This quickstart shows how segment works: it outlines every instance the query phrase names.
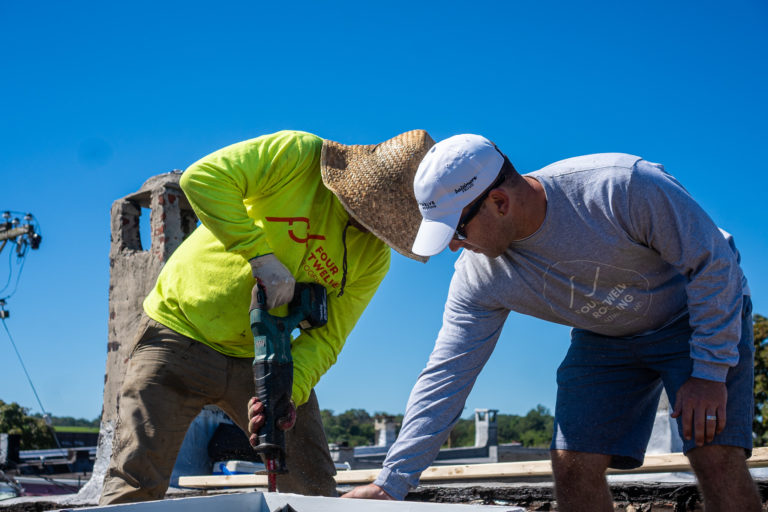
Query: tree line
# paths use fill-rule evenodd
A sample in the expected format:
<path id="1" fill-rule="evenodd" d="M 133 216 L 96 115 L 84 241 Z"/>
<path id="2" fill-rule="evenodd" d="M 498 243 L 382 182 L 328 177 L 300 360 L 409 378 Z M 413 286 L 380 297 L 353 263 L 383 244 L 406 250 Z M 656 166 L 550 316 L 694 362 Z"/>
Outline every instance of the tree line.
<path id="1" fill-rule="evenodd" d="M 0 433 L 16 434 L 20 436 L 20 449 L 23 450 L 56 448 L 56 443 L 52 429 L 59 427 L 85 427 L 98 429 L 100 425 L 100 417 L 92 420 L 78 419 L 71 417 L 57 417 L 53 416 L 49 417 L 50 425 L 40 413 L 30 414 L 29 409 L 21 406 L 15 402 L 7 403 L 0 399 Z"/>
<path id="2" fill-rule="evenodd" d="M 328 409 L 320 411 L 328 442 L 352 447 L 375 444 L 375 418 L 380 415 L 390 416 L 398 427 L 402 423 L 403 415 L 371 414 L 361 409 L 351 409 L 337 415 Z M 507 414 L 497 414 L 498 441 L 502 444 L 518 442 L 527 447 L 548 447 L 551 440 L 554 420 L 548 408 L 539 404 L 523 416 Z M 768 318 L 754 314 L 755 366 L 754 396 L 755 400 L 755 416 L 753 426 L 754 446 L 768 446 Z M 20 434 L 20 450 L 53 448 L 56 444 L 49 426 L 40 414 L 29 414 L 29 410 L 16 403 L 7 403 L 0 399 L 0 433 Z M 474 417 L 458 420 L 445 445 L 451 447 L 472 446 L 474 442 Z M 99 428 L 100 418 L 90 420 L 55 416 L 50 418 L 52 427 L 86 427 Z"/>
<path id="3" fill-rule="evenodd" d="M 392 415 L 377 412 L 372 415 L 361 409 L 351 409 L 337 415 L 327 409 L 320 412 L 328 442 L 350 447 L 371 445 L 375 444 L 375 418 L 379 416 L 389 416 L 399 428 L 404 415 Z M 29 410 L 16 403 L 6 403 L 0 399 L 0 433 L 20 434 L 20 450 L 54 448 L 56 444 L 51 430 L 42 416 L 38 414 L 29 414 Z M 540 405 L 524 416 L 499 414 L 497 418 L 499 443 L 520 442 L 526 446 L 547 446 L 552 432 L 552 417 L 544 406 Z M 474 444 L 474 419 L 460 419 L 451 434 L 445 446 L 470 446 Z M 93 427 L 98 428 L 100 419 L 88 420 L 69 417 L 50 417 L 52 427 Z"/>
<path id="4" fill-rule="evenodd" d="M 385 413 L 375 413 L 371 415 L 363 409 L 352 409 L 335 416 L 332 410 L 321 410 L 322 421 L 328 442 L 350 447 L 371 445 L 375 444 L 375 419 L 380 416 L 388 416 L 397 426 L 396 433 L 402 423 L 403 415 L 392 415 Z M 498 442 L 502 444 L 518 442 L 527 447 L 548 447 L 552 435 L 554 418 L 546 407 L 539 405 L 524 416 L 501 414 L 497 415 Z M 446 442 L 445 447 L 473 446 L 475 441 L 475 422 L 473 418 L 459 419 Z"/>
<path id="5" fill-rule="evenodd" d="M 753 318 L 753 323 L 755 355 L 754 407 L 755 406 L 753 426 L 753 432 L 754 438 L 753 443 L 755 447 L 768 446 L 768 331 L 768 318 L 755 314 Z"/>

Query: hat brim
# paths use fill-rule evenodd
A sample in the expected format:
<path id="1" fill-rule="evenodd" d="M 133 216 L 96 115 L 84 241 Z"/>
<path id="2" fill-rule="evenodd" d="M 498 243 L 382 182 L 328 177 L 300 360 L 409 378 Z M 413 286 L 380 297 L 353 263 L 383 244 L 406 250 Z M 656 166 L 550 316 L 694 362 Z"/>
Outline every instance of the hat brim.
<path id="1" fill-rule="evenodd" d="M 321 155 L 321 175 L 324 185 L 334 193 L 349 214 L 364 227 L 401 254 L 424 263 L 428 259 L 410 251 L 421 220 L 421 216 L 413 191 L 413 180 L 421 159 L 435 143 L 425 130 L 412 130 L 375 145 L 345 145 L 325 139 Z"/>
<path id="2" fill-rule="evenodd" d="M 437 220 L 423 218 L 412 247 L 412 252 L 418 255 L 428 257 L 435 255 L 443 251 L 449 244 L 453 237 L 461 215 L 461 211 Z"/>

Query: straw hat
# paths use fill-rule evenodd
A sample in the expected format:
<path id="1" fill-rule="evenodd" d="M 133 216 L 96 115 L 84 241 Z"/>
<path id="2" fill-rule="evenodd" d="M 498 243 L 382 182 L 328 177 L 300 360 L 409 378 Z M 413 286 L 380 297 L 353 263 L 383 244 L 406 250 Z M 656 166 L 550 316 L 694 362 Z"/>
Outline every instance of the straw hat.
<path id="1" fill-rule="evenodd" d="M 436 143 L 425 130 L 413 130 L 401 134 L 380 144 L 370 145 L 345 145 L 324 139 L 321 157 L 321 175 L 325 186 L 333 192 L 352 217 L 380 239 L 403 255 L 424 263 L 428 258 L 414 254 L 411 249 L 422 219 L 413 191 L 413 179 L 423 156 Z"/>

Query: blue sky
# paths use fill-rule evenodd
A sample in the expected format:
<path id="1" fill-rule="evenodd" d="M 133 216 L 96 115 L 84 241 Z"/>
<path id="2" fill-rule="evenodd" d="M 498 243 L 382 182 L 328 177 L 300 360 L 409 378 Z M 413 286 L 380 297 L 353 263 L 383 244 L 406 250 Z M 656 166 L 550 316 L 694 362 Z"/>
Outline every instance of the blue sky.
<path id="1" fill-rule="evenodd" d="M 437 140 L 459 133 L 480 133 L 495 141 L 522 173 L 564 158 L 596 152 L 628 152 L 666 165 L 720 225 L 735 235 L 752 289 L 755 312 L 768 315 L 766 196 L 768 172 L 764 157 L 768 136 L 768 4 L 761 0 L 722 2 L 527 1 L 423 2 L 94 2 L 24 2 L 0 0 L 0 210 L 31 211 L 42 225 L 43 246 L 29 254 L 16 293 L 8 299 L 8 325 L 45 409 L 57 416 L 96 418 L 101 410 L 107 339 L 110 207 L 113 201 L 137 190 L 149 176 L 184 167 L 224 145 L 282 129 L 299 129 L 345 143 L 377 143 L 409 129 L 424 128 Z M 393 253 L 391 269 L 335 365 L 317 387 L 321 407 L 341 412 L 351 408 L 402 413 L 411 387 L 426 361 L 439 326 L 455 253 L 445 252 L 424 265 Z M 568 345 L 568 329 L 512 314 L 495 351 L 468 400 L 465 416 L 477 408 L 497 408 L 503 413 L 523 414 L 540 403 L 554 409 L 556 368 Z M 4 330 L 0 330 L 0 399 L 41 411 Z M 0 286 L 9 276 L 9 248 L 0 253 Z"/>

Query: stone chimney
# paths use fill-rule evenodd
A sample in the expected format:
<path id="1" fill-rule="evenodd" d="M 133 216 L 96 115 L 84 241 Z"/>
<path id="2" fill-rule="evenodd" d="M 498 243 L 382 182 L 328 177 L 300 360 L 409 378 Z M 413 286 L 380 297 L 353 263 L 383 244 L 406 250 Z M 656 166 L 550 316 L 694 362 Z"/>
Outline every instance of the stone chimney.
<path id="1" fill-rule="evenodd" d="M 170 255 L 196 227 L 197 219 L 179 185 L 180 171 L 174 171 L 149 178 L 138 191 L 115 201 L 111 209 L 111 231 L 108 334 L 106 368 L 104 380 L 103 407 L 96 459 L 91 479 L 70 503 L 94 503 L 100 495 L 112 450 L 112 442 L 119 404 L 119 395 L 135 333 L 135 329 L 142 312 L 142 302 L 154 285 L 161 268 Z M 141 241 L 140 222 L 143 207 L 149 209 L 150 240 Z"/>
<path id="2" fill-rule="evenodd" d="M 108 336 L 102 422 L 112 422 L 117 419 L 118 399 L 136 327 L 143 310 L 142 305 L 144 299 L 152 288 L 163 265 L 171 254 L 196 227 L 197 218 L 179 186 L 180 170 L 152 177 L 146 181 L 138 191 L 114 202 L 111 211 L 111 234 Z M 142 207 L 150 209 L 150 239 L 142 242 L 140 234 L 140 219 Z"/>

